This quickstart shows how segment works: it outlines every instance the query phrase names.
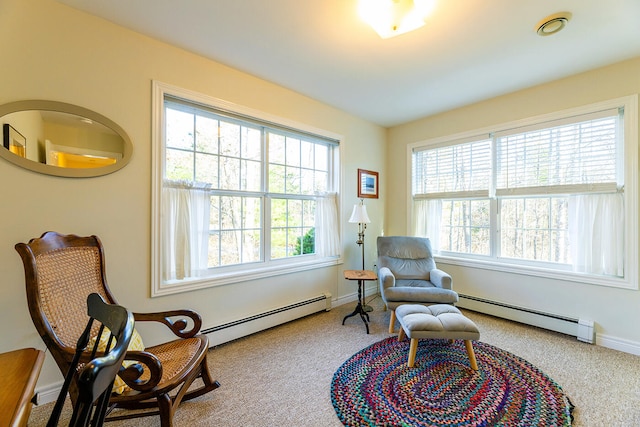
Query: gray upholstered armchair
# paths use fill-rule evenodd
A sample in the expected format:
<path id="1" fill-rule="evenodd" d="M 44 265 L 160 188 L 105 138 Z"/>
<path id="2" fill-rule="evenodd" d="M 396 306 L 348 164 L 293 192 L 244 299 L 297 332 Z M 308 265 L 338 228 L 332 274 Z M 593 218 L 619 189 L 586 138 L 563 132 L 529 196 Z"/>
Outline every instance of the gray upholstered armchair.
<path id="1" fill-rule="evenodd" d="M 458 294 L 452 290 L 452 279 L 450 275 L 437 268 L 432 255 L 431 244 L 428 238 L 402 236 L 382 236 L 377 238 L 378 266 L 378 277 L 381 295 L 386 307 L 391 310 L 389 332 L 393 334 L 395 323 L 395 309 L 402 304 L 420 304 L 424 305 L 441 304 L 453 304 L 458 301 Z"/>

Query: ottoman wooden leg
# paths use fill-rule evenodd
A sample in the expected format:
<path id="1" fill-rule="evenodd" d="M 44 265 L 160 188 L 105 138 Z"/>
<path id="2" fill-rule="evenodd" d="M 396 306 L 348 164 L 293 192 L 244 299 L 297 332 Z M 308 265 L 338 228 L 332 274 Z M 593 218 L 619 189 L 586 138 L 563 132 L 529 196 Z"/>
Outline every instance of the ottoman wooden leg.
<path id="1" fill-rule="evenodd" d="M 395 322 L 396 317 L 395 316 L 395 310 L 390 310 L 390 314 L 389 333 L 393 334 L 392 333 L 394 332 Z"/>
<path id="2" fill-rule="evenodd" d="M 471 340 L 465 340 L 465 345 L 468 355 L 470 362 L 471 367 L 472 369 L 477 371 L 478 369 L 477 363 Z"/>
<path id="3" fill-rule="evenodd" d="M 410 342 L 410 346 L 408 360 L 408 367 L 414 367 L 415 363 L 416 353 L 417 351 L 418 339 L 412 338 Z"/>

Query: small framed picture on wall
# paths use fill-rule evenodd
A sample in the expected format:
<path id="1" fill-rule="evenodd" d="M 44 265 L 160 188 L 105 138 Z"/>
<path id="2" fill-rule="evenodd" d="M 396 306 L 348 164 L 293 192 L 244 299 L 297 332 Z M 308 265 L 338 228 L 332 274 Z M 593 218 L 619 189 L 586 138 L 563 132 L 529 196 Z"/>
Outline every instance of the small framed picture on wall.
<path id="1" fill-rule="evenodd" d="M 358 169 L 358 198 L 378 198 L 378 190 L 379 186 L 378 183 L 379 179 L 378 174 L 379 173 L 371 171 L 362 169 Z"/>
<path id="2" fill-rule="evenodd" d="M 17 156 L 26 157 L 26 138 L 10 125 L 5 123 L 3 126 L 3 135 L 4 147 L 13 153 L 19 155 Z"/>

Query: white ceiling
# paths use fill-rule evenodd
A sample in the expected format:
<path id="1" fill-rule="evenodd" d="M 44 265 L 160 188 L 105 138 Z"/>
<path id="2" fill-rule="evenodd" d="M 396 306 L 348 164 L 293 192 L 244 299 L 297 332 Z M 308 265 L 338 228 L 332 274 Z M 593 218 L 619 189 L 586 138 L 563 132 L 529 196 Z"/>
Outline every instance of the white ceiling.
<path id="1" fill-rule="evenodd" d="M 386 127 L 395 125 L 623 60 L 640 56 L 640 0 L 438 0 L 435 10 L 421 29 L 390 39 L 382 39 L 357 16 L 357 0 L 57 0 L 57 1 L 275 83 Z M 564 30 L 552 36 L 539 37 L 534 28 L 544 16 L 568 10 L 574 16 Z"/>

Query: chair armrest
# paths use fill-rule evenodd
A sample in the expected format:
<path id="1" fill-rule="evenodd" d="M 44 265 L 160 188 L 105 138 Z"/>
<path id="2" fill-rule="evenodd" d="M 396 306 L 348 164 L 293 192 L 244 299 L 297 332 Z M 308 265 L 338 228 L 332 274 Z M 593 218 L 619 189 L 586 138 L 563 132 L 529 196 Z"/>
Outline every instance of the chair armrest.
<path id="1" fill-rule="evenodd" d="M 183 309 L 185 310 L 178 310 L 154 313 L 133 313 L 135 321 L 153 321 L 162 323 L 169 327 L 175 335 L 181 338 L 190 338 L 194 336 L 200 331 L 202 323 L 201 316 L 195 311 Z M 191 329 L 186 329 L 189 323 L 187 319 L 191 319 L 193 323 Z M 177 319 L 171 319 L 175 317 L 180 317 Z"/>
<path id="2" fill-rule="evenodd" d="M 117 375 L 132 389 L 141 392 L 150 390 L 157 386 L 162 378 L 163 369 L 161 362 L 158 357 L 151 353 L 146 351 L 127 351 L 122 366 Z M 80 355 L 79 363 L 84 364 L 88 363 L 95 358 L 104 356 L 104 352 L 98 351 L 95 354 L 90 351 L 85 351 Z M 145 369 L 149 372 L 145 380 L 140 379 Z"/>
<path id="3" fill-rule="evenodd" d="M 435 286 L 443 289 L 447 289 L 452 290 L 452 277 L 447 273 L 437 268 L 430 271 L 430 280 Z"/>
<path id="4" fill-rule="evenodd" d="M 395 286 L 395 277 L 391 271 L 388 267 L 383 267 L 378 270 L 378 278 L 381 291 L 387 288 Z"/>
<path id="5" fill-rule="evenodd" d="M 125 356 L 126 363 L 120 369 L 118 374 L 127 385 L 133 390 L 141 392 L 150 390 L 157 386 L 162 378 L 163 371 L 161 362 L 154 354 L 144 351 L 128 351 Z M 148 378 L 142 380 L 140 379 L 145 369 L 149 372 Z"/>

